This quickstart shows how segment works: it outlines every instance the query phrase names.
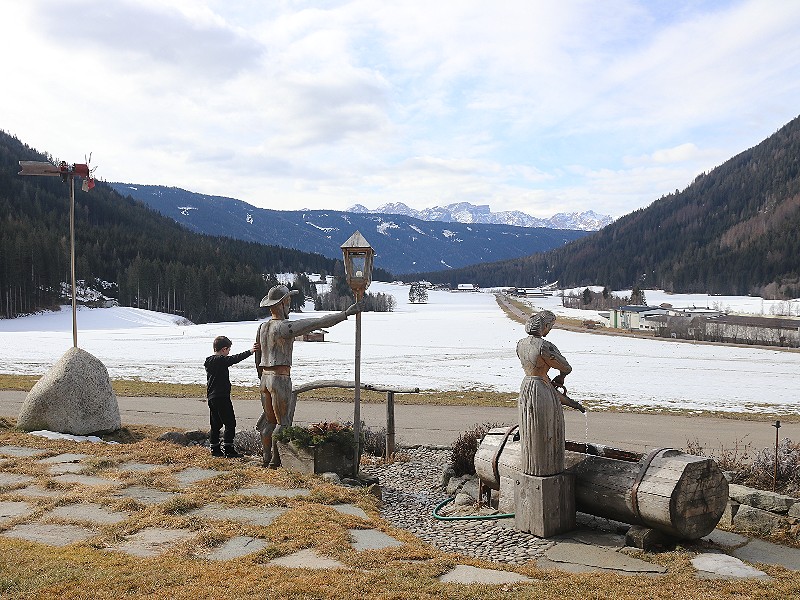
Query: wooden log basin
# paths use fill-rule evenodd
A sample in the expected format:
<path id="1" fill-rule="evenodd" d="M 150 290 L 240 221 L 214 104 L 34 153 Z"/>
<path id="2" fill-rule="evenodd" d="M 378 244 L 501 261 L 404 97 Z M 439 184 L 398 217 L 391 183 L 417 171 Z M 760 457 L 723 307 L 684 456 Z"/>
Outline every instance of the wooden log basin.
<path id="1" fill-rule="evenodd" d="M 692 455 L 671 448 L 658 448 L 645 455 L 599 445 L 566 441 L 565 472 L 576 475 L 576 507 L 578 511 L 627 523 L 653 528 L 679 539 L 699 539 L 713 531 L 722 515 L 728 500 L 728 484 L 717 464 L 710 458 Z M 517 431 L 504 428 L 491 429 L 483 439 L 475 456 L 476 473 L 486 487 L 505 493 L 507 485 L 501 486 L 501 479 L 512 480 L 521 469 L 520 443 Z"/>

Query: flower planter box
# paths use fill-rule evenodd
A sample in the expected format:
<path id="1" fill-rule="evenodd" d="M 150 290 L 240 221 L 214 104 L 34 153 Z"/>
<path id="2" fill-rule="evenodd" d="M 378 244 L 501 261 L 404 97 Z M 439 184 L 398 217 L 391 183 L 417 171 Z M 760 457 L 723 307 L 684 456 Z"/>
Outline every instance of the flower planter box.
<path id="1" fill-rule="evenodd" d="M 302 473 L 312 473 L 319 474 L 327 472 L 334 472 L 341 476 L 351 476 L 354 472 L 354 466 L 357 462 L 356 453 L 352 447 L 344 449 L 338 444 L 330 443 L 307 447 L 301 447 L 292 442 L 287 443 L 277 442 L 281 464 L 286 469 Z"/>

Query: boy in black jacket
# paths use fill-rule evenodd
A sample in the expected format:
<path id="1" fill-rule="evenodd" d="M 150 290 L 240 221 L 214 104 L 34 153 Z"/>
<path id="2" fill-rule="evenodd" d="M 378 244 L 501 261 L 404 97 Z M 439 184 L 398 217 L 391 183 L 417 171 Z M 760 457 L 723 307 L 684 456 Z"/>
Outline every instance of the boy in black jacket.
<path id="1" fill-rule="evenodd" d="M 208 357 L 204 364 L 207 375 L 207 396 L 210 413 L 210 428 L 209 439 L 212 455 L 233 458 L 242 457 L 234 448 L 234 442 L 236 422 L 234 411 L 230 396 L 231 386 L 229 375 L 229 367 L 247 358 L 261 348 L 257 342 L 251 349 L 236 355 L 228 356 L 233 342 L 225 336 L 217 336 L 213 342 L 214 354 Z M 224 447 L 220 448 L 220 432 L 224 424 Z"/>

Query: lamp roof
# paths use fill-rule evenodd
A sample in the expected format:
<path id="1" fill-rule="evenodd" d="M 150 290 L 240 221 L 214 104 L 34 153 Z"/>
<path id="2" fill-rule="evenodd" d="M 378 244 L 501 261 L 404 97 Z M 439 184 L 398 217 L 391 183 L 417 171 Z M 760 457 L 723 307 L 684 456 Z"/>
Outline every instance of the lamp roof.
<path id="1" fill-rule="evenodd" d="M 371 245 L 367 241 L 362 235 L 359 231 L 356 231 L 349 239 L 342 244 L 341 249 L 343 250 L 357 248 L 368 248 L 372 249 Z"/>

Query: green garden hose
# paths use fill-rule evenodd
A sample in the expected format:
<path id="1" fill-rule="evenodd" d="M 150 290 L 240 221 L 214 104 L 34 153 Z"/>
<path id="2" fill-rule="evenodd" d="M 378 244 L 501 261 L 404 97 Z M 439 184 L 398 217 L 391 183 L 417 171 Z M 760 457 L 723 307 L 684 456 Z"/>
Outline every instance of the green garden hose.
<path id="1" fill-rule="evenodd" d="M 449 516 L 439 515 L 438 512 L 444 505 L 454 500 L 454 497 L 450 497 L 439 503 L 434 509 L 432 515 L 439 520 L 484 520 L 506 518 L 513 518 L 516 513 L 506 513 L 487 515 L 463 516 Z"/>

